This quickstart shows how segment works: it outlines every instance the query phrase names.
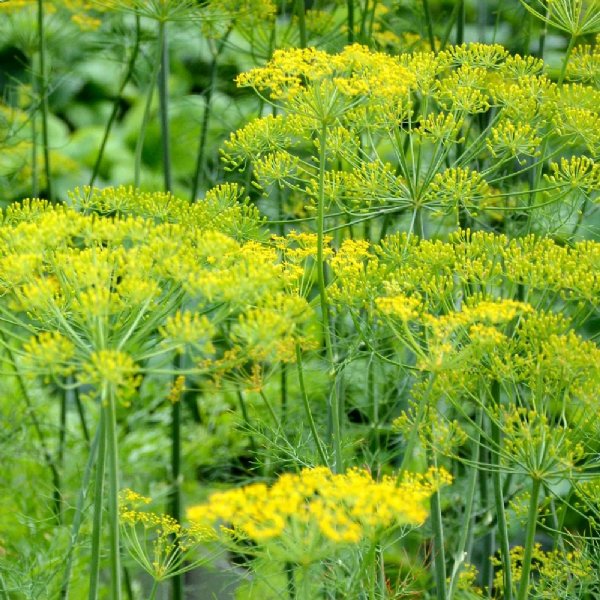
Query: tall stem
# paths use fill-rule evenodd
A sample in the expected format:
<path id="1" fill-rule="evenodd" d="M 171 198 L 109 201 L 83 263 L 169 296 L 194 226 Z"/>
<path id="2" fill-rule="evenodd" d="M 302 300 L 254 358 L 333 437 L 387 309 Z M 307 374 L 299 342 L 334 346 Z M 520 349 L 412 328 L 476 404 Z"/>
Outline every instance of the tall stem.
<path id="1" fill-rule="evenodd" d="M 169 91 L 168 87 L 169 69 L 168 41 L 167 34 L 167 23 L 160 20 L 159 25 L 158 39 L 160 51 L 160 68 L 158 82 L 158 87 L 161 130 L 163 157 L 163 165 L 164 187 L 165 191 L 172 191 L 171 157 L 170 146 L 170 132 L 168 112 L 169 104 Z"/>
<path id="2" fill-rule="evenodd" d="M 504 590 L 504 596 L 505 600 L 512 600 L 512 579 L 508 528 L 504 504 L 503 488 L 502 483 L 502 475 L 500 469 L 500 453 L 501 443 L 500 428 L 495 419 L 491 419 L 491 436 L 494 448 L 491 453 L 492 473 L 492 477 L 494 496 L 494 500 L 498 525 L 498 532 L 500 540 L 500 551 L 503 568 Z M 494 411 L 500 404 L 500 385 L 498 381 L 493 381 L 491 391 Z"/>
<path id="3" fill-rule="evenodd" d="M 155 60 L 150 80 L 141 124 L 136 143 L 134 165 L 134 185 L 137 189 L 140 185 L 141 173 L 142 157 L 145 135 L 150 117 L 154 92 L 156 86 L 161 64 L 162 48 L 159 46 L 157 59 Z"/>
<path id="4" fill-rule="evenodd" d="M 439 489 L 431 497 L 430 503 L 433 534 L 433 549 L 434 571 L 436 586 L 436 600 L 446 600 L 446 574 L 445 553 L 443 527 L 441 508 L 441 499 Z M 429 451 L 432 466 L 437 469 L 437 458 L 435 450 Z"/>
<path id="5" fill-rule="evenodd" d="M 317 450 L 321 460 L 324 465 L 329 466 L 328 460 L 322 445 L 322 443 L 317 431 L 307 394 L 304 378 L 302 356 L 300 346 L 296 345 L 296 360 L 300 390 L 305 411 Z"/>
<path id="6" fill-rule="evenodd" d="M 46 177 L 46 187 L 48 199 L 52 202 L 54 199 L 52 183 L 49 144 L 48 121 L 48 96 L 46 72 L 46 46 L 44 16 L 44 5 L 43 0 L 37 0 L 37 18 L 38 40 L 39 67 L 38 80 L 38 91 L 40 95 L 40 100 L 42 123 L 42 139 L 44 162 L 44 169 Z"/>
<path id="7" fill-rule="evenodd" d="M 341 419 L 336 374 L 336 369 L 331 332 L 330 314 L 326 288 L 326 265 L 324 257 L 324 229 L 325 197 L 325 175 L 327 155 L 327 125 L 323 122 L 319 137 L 319 168 L 317 210 L 317 275 L 321 312 L 321 322 L 327 362 L 330 388 L 330 394 L 328 398 L 330 415 L 332 420 L 332 440 L 335 461 L 334 467 L 335 473 L 342 473 L 343 465 L 341 449 Z"/>
<path id="8" fill-rule="evenodd" d="M 92 172 L 89 185 L 90 189 L 94 184 L 99 172 L 100 166 L 108 139 L 113 125 L 116 119 L 119 109 L 123 93 L 133 74 L 136 61 L 139 53 L 140 41 L 140 17 L 136 14 L 136 21 L 135 40 L 126 71 L 116 96 L 113 106 L 111 114 L 107 122 L 96 160 Z"/>
<path id="9" fill-rule="evenodd" d="M 99 443 L 94 492 L 93 519 L 93 527 L 91 545 L 90 574 L 90 580 L 88 600 L 98 600 L 98 595 L 99 573 L 100 569 L 102 520 L 105 478 L 106 452 L 106 416 L 104 408 L 101 407 L 98 429 Z"/>
<path id="10" fill-rule="evenodd" d="M 306 30 L 305 9 L 305 0 L 296 0 L 296 11 L 298 19 L 300 46 L 302 48 L 307 48 L 307 34 Z"/>
<path id="11" fill-rule="evenodd" d="M 217 49 L 213 54 L 209 70 L 210 74 L 210 82 L 204 96 L 204 106 L 200 136 L 195 169 L 190 197 L 192 202 L 196 201 L 200 184 L 204 184 L 203 177 L 204 177 L 206 149 L 208 137 L 208 131 L 212 107 L 212 97 L 217 84 L 218 64 L 218 59 L 231 32 L 231 27 L 223 37 L 220 42 Z"/>
<path id="12" fill-rule="evenodd" d="M 352 44 L 354 41 L 354 0 L 347 0 L 347 26 L 348 30 L 347 34 L 348 38 L 348 44 Z"/>
<path id="13" fill-rule="evenodd" d="M 559 77 L 557 83 L 559 87 L 562 86 L 566 73 L 566 69 L 576 40 L 575 35 L 571 35 L 564 57 L 564 59 Z"/>
<path id="14" fill-rule="evenodd" d="M 434 52 L 436 51 L 432 20 L 429 4 L 428 0 L 422 0 L 423 8 L 426 24 L 428 40 L 431 46 L 431 50 Z"/>
<path id="15" fill-rule="evenodd" d="M 85 501 L 89 492 L 89 488 L 92 471 L 97 459 L 100 441 L 104 436 L 103 428 L 99 427 L 90 446 L 88 460 L 84 472 L 71 528 L 69 546 L 67 551 L 66 564 L 61 586 L 60 595 L 60 600 L 68 600 L 69 594 L 69 589 L 73 560 L 73 555 L 78 539 L 83 516 Z"/>
<path id="16" fill-rule="evenodd" d="M 535 538 L 538 510 L 538 504 L 541 487 L 541 480 L 537 478 L 533 478 L 528 515 L 524 554 L 522 564 L 522 569 L 517 598 L 517 600 L 526 600 L 528 596 L 529 582 L 531 567 L 531 563 L 535 542 Z"/>
<path id="17" fill-rule="evenodd" d="M 108 496 L 107 500 L 109 533 L 109 557 L 111 577 L 111 600 L 121 600 L 121 573 L 119 531 L 118 501 L 119 483 L 118 448 L 116 417 L 116 402 L 114 390 L 109 389 L 103 394 L 105 404 L 102 409 L 106 412 L 106 447 L 108 474 Z"/>

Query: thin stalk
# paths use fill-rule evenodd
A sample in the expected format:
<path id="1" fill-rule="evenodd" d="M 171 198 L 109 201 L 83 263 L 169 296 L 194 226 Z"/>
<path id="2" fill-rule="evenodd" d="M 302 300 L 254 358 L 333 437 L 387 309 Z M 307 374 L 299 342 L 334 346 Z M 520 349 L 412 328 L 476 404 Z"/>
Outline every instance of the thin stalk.
<path id="1" fill-rule="evenodd" d="M 155 600 L 157 591 L 158 589 L 159 581 L 155 579 L 153 582 L 153 585 L 150 594 L 149 600 Z"/>
<path id="2" fill-rule="evenodd" d="M 471 453 L 471 462 L 473 466 L 470 469 L 467 484 L 467 495 L 465 501 L 465 511 L 461 528 L 455 556 L 455 564 L 451 578 L 448 593 L 449 600 L 453 600 L 462 566 L 468 555 L 466 551 L 469 539 L 472 535 L 473 527 L 473 520 L 472 518 L 478 471 L 477 465 L 479 460 L 481 430 L 483 419 L 483 410 L 479 410 L 478 423 Z"/>
<path id="3" fill-rule="evenodd" d="M 504 596 L 505 600 L 512 600 L 512 579 L 508 528 L 504 504 L 504 496 L 500 466 L 500 458 L 501 439 L 500 428 L 495 419 L 490 419 L 491 423 L 491 436 L 493 444 L 493 449 L 491 453 L 492 471 L 492 479 L 494 495 L 494 500 L 497 518 L 497 528 L 500 540 L 500 551 L 503 570 L 504 588 Z M 498 381 L 494 381 L 491 388 L 492 400 L 495 408 L 499 406 L 500 402 L 500 385 Z"/>
<path id="4" fill-rule="evenodd" d="M 290 562 L 286 562 L 284 565 L 285 574 L 286 578 L 286 584 L 288 596 L 290 600 L 294 600 L 297 598 L 296 591 L 296 587 L 294 573 L 294 565 Z"/>
<path id="5" fill-rule="evenodd" d="M 95 482 L 93 512 L 93 527 L 91 545 L 90 574 L 90 580 L 88 600 L 98 600 L 98 592 L 101 550 L 101 541 L 102 519 L 104 492 L 106 460 L 106 417 L 104 408 L 101 407 L 98 429 L 99 443 Z"/>
<path id="6" fill-rule="evenodd" d="M 324 256 L 324 231 L 326 150 L 327 146 L 327 125 L 323 122 L 319 137 L 319 167 L 317 209 L 317 278 L 321 311 L 321 322 L 326 355 L 329 368 L 329 375 L 331 390 L 328 400 L 331 417 L 333 421 L 332 434 L 332 441 L 335 460 L 334 469 L 336 473 L 341 473 L 343 469 L 343 464 L 341 448 L 341 428 L 338 393 L 335 377 L 336 373 L 332 339 L 330 327 L 330 314 L 326 288 L 326 264 Z"/>
<path id="7" fill-rule="evenodd" d="M 348 30 L 347 34 L 348 38 L 348 44 L 352 44 L 354 41 L 354 15 L 355 17 L 354 8 L 354 0 L 347 0 L 347 26 Z"/>
<path id="8" fill-rule="evenodd" d="M 281 422 L 284 427 L 287 421 L 288 413 L 288 367 L 287 363 L 282 363 L 280 369 L 280 395 L 281 417 Z"/>
<path id="9" fill-rule="evenodd" d="M 57 461 L 59 472 L 62 471 L 64 459 L 66 441 L 67 419 L 67 406 L 68 394 L 67 390 L 61 390 L 61 394 L 59 420 L 58 442 L 57 457 Z M 60 490 L 55 488 L 54 495 L 55 506 L 57 510 L 56 516 L 59 524 L 62 522 L 62 506 Z"/>
<path id="10" fill-rule="evenodd" d="M 436 600 L 446 600 L 446 568 L 443 525 L 441 507 L 441 499 L 439 489 L 430 498 L 431 519 L 433 534 L 433 548 L 434 576 L 436 587 Z M 432 466 L 437 469 L 437 459 L 435 449 L 431 454 Z"/>
<path id="11" fill-rule="evenodd" d="M 459 5 L 457 21 L 456 42 L 457 45 L 461 45 L 464 41 L 464 33 L 466 16 L 465 15 L 465 4 L 464 0 L 460 0 Z"/>
<path id="12" fill-rule="evenodd" d="M 113 389 L 106 389 L 103 395 L 103 405 L 102 410 L 106 412 L 106 447 L 108 479 L 108 496 L 107 500 L 109 533 L 109 553 L 111 588 L 111 600 L 121 600 L 121 575 L 122 577 L 120 558 L 119 527 L 118 502 L 119 482 L 118 447 L 116 415 L 116 399 Z"/>
<path id="13" fill-rule="evenodd" d="M 435 43 L 432 20 L 429 4 L 428 0 L 422 0 L 424 16 L 425 17 L 427 32 L 428 40 L 431 46 L 431 50 L 435 53 L 436 52 Z"/>
<path id="14" fill-rule="evenodd" d="M 61 586 L 60 595 L 60 600 L 68 600 L 69 594 L 69 587 L 73 561 L 73 555 L 78 539 L 83 516 L 84 505 L 88 494 L 92 471 L 98 455 L 98 451 L 100 440 L 104 435 L 104 431 L 99 427 L 90 446 L 88 460 L 84 472 L 71 528 L 69 546 L 67 551 L 66 564 Z"/>
<path id="15" fill-rule="evenodd" d="M 40 444 L 45 463 L 49 470 L 54 492 L 54 513 L 59 520 L 60 510 L 60 497 L 61 481 L 59 468 L 53 459 L 48 447 L 43 431 L 35 413 L 33 403 L 29 395 L 22 376 L 11 348 L 6 342 L 4 335 L 0 331 L 0 339 L 8 356 L 8 362 L 12 369 L 12 374 L 15 377 L 19 391 L 27 406 L 28 415 L 32 423 Z"/>
<path id="16" fill-rule="evenodd" d="M 146 130 L 149 122 L 155 88 L 157 83 L 159 72 L 161 66 L 162 48 L 159 47 L 157 52 L 158 56 L 154 63 L 148 90 L 141 124 L 136 143 L 134 165 L 134 185 L 137 189 L 140 185 L 141 171 L 142 155 Z"/>
<path id="17" fill-rule="evenodd" d="M 52 203 L 54 200 L 51 173 L 51 169 L 49 143 L 48 120 L 49 109 L 48 104 L 48 94 L 46 76 L 46 43 L 44 19 L 44 5 L 43 0 L 37 0 L 37 19 L 38 41 L 39 66 L 38 79 L 38 89 L 40 96 L 40 102 L 42 122 L 42 139 L 44 162 L 44 169 L 47 181 L 46 188 L 48 198 Z"/>
<path id="18" fill-rule="evenodd" d="M 212 106 L 212 97 L 217 84 L 218 64 L 218 59 L 225 46 L 225 43 L 231 32 L 231 27 L 223 37 L 220 42 L 217 49 L 213 54 L 209 70 L 210 76 L 210 81 L 209 86 L 204 96 L 204 108 L 197 157 L 190 199 L 192 202 L 196 201 L 201 182 L 203 183 L 203 176 L 205 168 L 205 159 L 208 136 L 208 130 L 210 121 Z"/>
<path id="19" fill-rule="evenodd" d="M 557 83 L 558 87 L 562 86 L 566 73 L 566 69 L 576 40 L 575 35 L 571 35 L 564 57 L 564 59 L 559 77 Z"/>
<path id="20" fill-rule="evenodd" d="M 251 450 L 256 454 L 257 446 L 254 437 L 251 432 L 251 424 L 245 400 L 242 392 L 238 388 L 237 393 L 238 399 L 240 404 L 240 408 L 245 425 L 247 426 Z"/>
<path id="21" fill-rule="evenodd" d="M 169 71 L 168 39 L 167 34 L 167 22 L 163 21 L 159 21 L 158 41 L 160 50 L 160 68 L 158 80 L 159 109 L 160 115 L 161 133 L 162 141 L 164 188 L 167 192 L 172 191 L 171 155 L 170 148 L 170 131 L 168 114 L 169 104 L 169 89 L 168 85 Z"/>
<path id="22" fill-rule="evenodd" d="M 114 102 L 111 114 L 105 127 L 104 133 L 93 169 L 89 185 L 92 188 L 98 175 L 107 142 L 113 125 L 116 119 L 119 109 L 119 104 L 126 86 L 132 77 L 140 46 L 140 17 L 136 13 L 136 26 L 134 43 L 125 74 L 118 91 Z"/>
<path id="23" fill-rule="evenodd" d="M 529 581 L 531 567 L 531 563 L 535 541 L 535 537 L 538 512 L 538 505 L 541 488 L 541 480 L 535 477 L 532 483 L 525 542 L 525 546 L 522 564 L 522 569 L 517 598 L 517 600 L 524 600 L 528 597 Z"/>
<path id="24" fill-rule="evenodd" d="M 305 0 L 296 0 L 295 5 L 297 15 L 298 19 L 298 24 L 300 43 L 300 48 L 307 48 L 307 35 L 306 28 L 305 11 L 306 9 L 305 4 Z"/>
<path id="25" fill-rule="evenodd" d="M 296 360 L 299 384 L 304 407 L 305 411 L 317 450 L 323 464 L 329 467 L 329 463 L 325 453 L 319 436 L 316 427 L 310 406 L 307 393 L 304 379 L 302 355 L 299 345 L 296 345 Z"/>
<path id="26" fill-rule="evenodd" d="M 84 409 L 81 399 L 80 395 L 77 390 L 74 390 L 74 394 L 75 402 L 79 417 L 83 435 L 85 440 L 89 444 L 90 442 L 90 436 Z"/>
<path id="27" fill-rule="evenodd" d="M 31 140 L 32 144 L 31 157 L 31 174 L 32 196 L 33 198 L 37 198 L 39 194 L 38 154 L 37 139 L 37 110 L 32 110 L 30 125 L 31 129 Z M 37 89 L 37 76 L 34 68 L 31 69 L 31 88 L 33 92 L 32 103 L 37 103 L 36 95 L 41 95 Z"/>
<path id="28" fill-rule="evenodd" d="M 181 436 L 181 402 L 180 400 L 173 403 L 171 413 L 171 482 L 170 505 L 170 514 L 179 524 L 181 521 L 181 457 L 182 453 Z M 181 574 L 173 576 L 171 585 L 174 600 L 181 600 L 183 597 L 183 576 Z M 177 539 L 173 543 L 178 544 Z"/>

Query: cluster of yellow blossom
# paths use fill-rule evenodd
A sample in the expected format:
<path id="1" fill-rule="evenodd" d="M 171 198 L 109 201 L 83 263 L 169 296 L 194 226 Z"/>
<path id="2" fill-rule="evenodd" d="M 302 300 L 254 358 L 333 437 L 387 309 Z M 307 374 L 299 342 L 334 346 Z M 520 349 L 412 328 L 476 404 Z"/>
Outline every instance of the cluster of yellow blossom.
<path id="1" fill-rule="evenodd" d="M 193 524 L 188 527 L 184 527 L 169 515 L 154 512 L 146 509 L 139 510 L 152 502 L 151 498 L 143 496 L 127 488 L 119 493 L 119 518 L 124 539 L 129 551 L 138 564 L 157 581 L 162 581 L 174 575 L 197 567 L 202 561 L 191 555 L 191 551 L 202 544 L 217 538 L 212 529 Z M 153 541 L 150 546 L 147 541 Z M 141 527 L 143 532 L 137 530 Z"/>
<path id="2" fill-rule="evenodd" d="M 331 546 L 353 544 L 363 541 L 373 541 L 385 531 L 393 527 L 421 525 L 428 515 L 424 502 L 441 486 L 451 482 L 451 476 L 443 470 L 432 469 L 423 475 L 405 475 L 399 483 L 396 477 L 386 476 L 379 481 L 374 480 L 368 471 L 353 468 L 344 474 L 334 474 L 326 467 L 304 468 L 299 474 L 285 473 L 271 486 L 261 483 L 254 483 L 241 488 L 213 493 L 207 503 L 190 507 L 186 515 L 193 523 L 213 527 L 226 537 L 230 535 L 251 538 L 255 543 L 273 545 L 281 551 L 286 546 L 301 562 L 316 549 L 321 553 Z"/>
<path id="3" fill-rule="evenodd" d="M 4 212 L 0 229 L 0 285 L 3 295 L 0 312 L 11 318 L 6 332 L 15 345 L 26 342 L 27 361 L 23 364 L 34 374 L 57 377 L 74 374 L 79 385 L 91 385 L 97 392 L 108 386 L 123 403 L 129 402 L 139 386 L 149 358 L 188 352 L 194 369 L 209 369 L 211 361 L 223 358 L 230 367 L 250 361 L 269 362 L 294 361 L 296 344 L 314 345 L 303 329 L 311 314 L 307 301 L 293 289 L 298 273 L 283 265 L 275 247 L 255 241 L 240 241 L 213 228 L 219 224 L 242 238 L 259 226 L 252 212 L 232 205 L 238 191 L 231 189 L 216 190 L 213 201 L 200 209 L 159 193 L 156 198 L 124 189 L 102 191 L 90 190 L 85 212 L 35 199 L 14 205 Z M 133 216 L 137 197 L 145 217 Z M 164 199 L 171 205 L 170 209 L 159 206 Z M 117 205 L 121 214 L 109 214 Z M 16 333 L 14 326 L 21 326 L 23 333 Z M 235 216 L 241 217 L 237 232 Z"/>

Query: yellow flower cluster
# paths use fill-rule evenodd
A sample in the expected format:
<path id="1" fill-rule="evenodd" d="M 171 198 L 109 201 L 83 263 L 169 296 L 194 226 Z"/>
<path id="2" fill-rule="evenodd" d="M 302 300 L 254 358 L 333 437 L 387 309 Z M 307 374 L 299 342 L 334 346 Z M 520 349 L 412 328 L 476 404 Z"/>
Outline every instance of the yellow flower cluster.
<path id="1" fill-rule="evenodd" d="M 150 504 L 153 500 L 126 488 L 119 493 L 119 518 L 123 535 L 127 548 L 138 564 L 158 582 L 170 578 L 176 573 L 181 573 L 196 567 L 203 561 L 192 555 L 191 551 L 201 545 L 216 538 L 214 532 L 198 525 L 184 527 L 169 515 L 140 509 Z M 139 532 L 140 527 L 144 532 Z"/>
<path id="2" fill-rule="evenodd" d="M 303 331 L 311 313 L 307 301 L 295 291 L 298 265 L 285 266 L 275 247 L 254 241 L 240 241 L 215 229 L 219 224 L 227 231 L 235 231 L 242 240 L 259 225 L 251 212 L 233 204 L 239 193 L 233 185 L 214 190 L 206 204 L 190 205 L 162 193 L 154 197 L 124 188 L 73 194 L 86 206 L 83 213 L 68 207 L 35 200 L 13 205 L 4 212 L 0 229 L 0 284 L 3 294 L 0 310 L 31 336 L 31 323 L 39 333 L 28 342 L 26 367 L 34 374 L 58 376 L 75 373 L 79 385 L 91 385 L 97 394 L 108 386 L 124 404 L 130 401 L 139 386 L 147 358 L 161 356 L 165 359 L 176 353 L 189 353 L 193 369 L 204 372 L 211 369 L 212 360 L 230 368 L 253 361 L 294 361 L 296 344 L 312 346 L 311 336 Z M 143 216 L 134 217 L 136 202 L 141 205 Z M 219 338 L 219 357 L 215 352 L 214 339 Z M 171 208 L 160 206 L 164 199 Z M 11 339 L 20 340 L 11 331 Z"/>
<path id="3" fill-rule="evenodd" d="M 440 486 L 450 483 L 451 477 L 443 470 L 431 470 L 423 475 L 407 475 L 399 483 L 395 477 L 387 476 L 376 482 L 366 470 L 353 469 L 344 474 L 333 474 L 327 467 L 304 468 L 299 474 L 283 473 L 271 487 L 260 482 L 237 489 L 212 494 L 207 503 L 191 507 L 186 514 L 192 522 L 217 528 L 221 525 L 221 533 L 227 536 L 231 526 L 233 534 L 249 538 L 258 544 L 290 545 L 290 551 L 301 557 L 319 548 L 358 543 L 364 540 L 373 540 L 389 528 L 408 525 L 418 526 L 427 518 L 427 512 L 424 503 Z"/>

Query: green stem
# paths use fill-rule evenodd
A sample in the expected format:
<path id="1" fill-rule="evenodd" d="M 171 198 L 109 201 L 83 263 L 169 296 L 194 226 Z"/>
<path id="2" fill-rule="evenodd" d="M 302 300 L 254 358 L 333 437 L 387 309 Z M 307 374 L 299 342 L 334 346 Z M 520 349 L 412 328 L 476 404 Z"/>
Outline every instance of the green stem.
<path id="1" fill-rule="evenodd" d="M 170 132 L 168 111 L 169 105 L 169 89 L 168 85 L 169 71 L 168 36 L 167 35 L 167 22 L 160 20 L 159 25 L 158 40 L 160 51 L 160 68 L 158 82 L 159 108 L 160 114 L 161 132 L 163 156 L 163 165 L 164 187 L 165 191 L 172 191 L 171 157 L 170 146 Z"/>
<path id="2" fill-rule="evenodd" d="M 436 51 L 435 44 L 435 40 L 433 31 L 433 27 L 431 14 L 428 0 L 422 0 L 423 8 L 426 24 L 428 40 L 431 46 L 431 50 L 435 53 Z"/>
<path id="3" fill-rule="evenodd" d="M 159 582 L 155 579 L 153 582 L 153 585 L 150 594 L 149 600 L 155 600 L 157 591 L 158 589 Z"/>
<path id="4" fill-rule="evenodd" d="M 107 500 L 109 533 L 109 557 L 111 576 L 111 600 L 121 600 L 121 576 L 118 505 L 119 481 L 118 446 L 116 416 L 116 401 L 114 390 L 110 389 L 103 393 L 103 409 L 106 413 L 106 429 L 108 485 L 108 496 Z"/>
<path id="5" fill-rule="evenodd" d="M 257 447 L 254 437 L 251 432 L 252 428 L 245 400 L 242 392 L 238 388 L 237 394 L 240 406 L 240 408 L 244 422 L 248 429 L 248 434 L 250 443 L 250 447 L 254 454 L 256 453 Z"/>
<path id="6" fill-rule="evenodd" d="M 306 9 L 305 4 L 305 0 L 296 0 L 295 6 L 298 19 L 300 46 L 302 48 L 307 48 L 307 35 L 306 28 L 305 11 Z"/>
<path id="7" fill-rule="evenodd" d="M 89 185 L 92 188 L 98 175 L 107 142 L 113 125 L 119 111 L 120 103 L 123 93 L 133 74 L 136 60 L 139 53 L 140 41 L 140 17 L 136 13 L 136 25 L 134 45 L 128 62 L 126 71 L 116 96 L 113 106 L 111 114 L 105 127 L 104 133 L 93 169 Z"/>
<path id="8" fill-rule="evenodd" d="M 60 471 L 50 452 L 43 432 L 39 421 L 36 415 L 33 403 L 30 397 L 22 375 L 18 367 L 15 356 L 10 347 L 6 342 L 5 336 L 0 331 L 0 340 L 6 351 L 8 358 L 8 362 L 12 369 L 19 391 L 27 406 L 28 415 L 31 420 L 34 429 L 39 441 L 45 463 L 49 470 L 54 492 L 54 513 L 59 520 L 60 510 L 61 482 Z"/>
<path id="9" fill-rule="evenodd" d="M 335 462 L 334 469 L 336 473 L 341 473 L 343 469 L 343 464 L 341 448 L 341 418 L 336 377 L 335 360 L 331 332 L 331 324 L 329 306 L 326 288 L 326 262 L 324 256 L 324 232 L 326 151 L 327 147 L 327 125 L 323 122 L 319 137 L 319 165 L 317 211 L 317 278 L 321 311 L 321 323 L 328 367 L 328 372 L 330 383 L 330 394 L 328 398 L 329 404 L 328 408 L 333 422 L 332 433 Z"/>
<path id="10" fill-rule="evenodd" d="M 457 21 L 456 44 L 461 45 L 464 41 L 465 15 L 465 4 L 464 0 L 460 0 L 459 5 Z"/>
<path id="11" fill-rule="evenodd" d="M 295 571 L 293 563 L 289 562 L 285 562 L 284 567 L 286 578 L 288 596 L 290 600 L 294 600 L 297 598 L 296 591 L 295 577 L 294 574 Z"/>
<path id="12" fill-rule="evenodd" d="M 493 446 L 491 454 L 492 472 L 492 479 L 494 495 L 494 501 L 498 524 L 497 528 L 500 540 L 500 550 L 503 569 L 504 589 L 504 600 L 512 600 L 512 577 L 508 528 L 504 504 L 504 494 L 502 484 L 502 475 L 500 467 L 501 434 L 499 425 L 494 417 L 491 420 L 491 435 Z M 500 404 L 500 385 L 498 381 L 493 381 L 491 389 L 492 399 L 495 411 Z"/>
<path id="13" fill-rule="evenodd" d="M 42 139 L 44 162 L 44 169 L 47 181 L 46 185 L 47 197 L 52 203 L 54 200 L 51 173 L 49 142 L 48 121 L 49 108 L 48 107 L 48 94 L 46 78 L 46 42 L 45 33 L 43 0 L 37 0 L 37 19 L 38 41 L 39 64 L 38 83 L 38 89 L 40 96 L 40 101 L 42 121 Z"/>
<path id="14" fill-rule="evenodd" d="M 296 345 L 296 360 L 300 390 L 305 411 L 318 453 L 323 464 L 329 467 L 329 463 L 318 434 L 310 406 L 306 389 L 303 370 L 303 361 L 301 351 L 299 345 Z"/>
<path id="15" fill-rule="evenodd" d="M 352 44 L 354 41 L 354 0 L 347 0 L 347 23 L 348 33 L 347 31 L 348 39 L 348 44 Z"/>
<path id="16" fill-rule="evenodd" d="M 181 399 L 173 403 L 171 411 L 171 482 L 170 507 L 170 514 L 179 524 L 181 521 L 181 456 L 182 452 L 181 439 Z M 182 574 L 172 576 L 172 594 L 173 600 L 181 600 L 183 597 L 183 579 Z M 174 539 L 174 544 L 178 545 L 178 541 Z"/>
<path id="17" fill-rule="evenodd" d="M 439 489 L 431 497 L 430 501 L 433 536 L 433 549 L 434 571 L 436 586 L 436 596 L 437 600 L 446 600 L 446 567 L 442 516 L 441 509 L 441 499 Z M 433 450 L 432 457 L 432 466 L 437 467 L 437 458 Z"/>
<path id="18" fill-rule="evenodd" d="M 204 107 L 200 137 L 195 170 L 192 184 L 191 197 L 192 202 L 196 201 L 200 184 L 204 184 L 205 159 L 208 136 L 208 131 L 212 107 L 212 97 L 217 85 L 218 63 L 218 59 L 232 30 L 231 27 L 221 40 L 217 49 L 212 58 L 209 71 L 210 75 L 210 83 L 204 95 Z"/>
<path id="19" fill-rule="evenodd" d="M 531 563 L 535 542 L 535 538 L 538 510 L 538 504 L 541 487 L 541 479 L 534 478 L 532 484 L 526 533 L 524 554 L 522 562 L 522 569 L 517 598 L 517 600 L 526 600 L 528 596 L 530 571 L 531 571 Z"/>
<path id="20" fill-rule="evenodd" d="M 73 555 L 78 539 L 83 516 L 83 512 L 86 499 L 89 492 L 89 486 L 94 465 L 97 459 L 100 440 L 104 435 L 104 431 L 99 427 L 90 446 L 88 460 L 84 472 L 71 528 L 69 546 L 67 551 L 66 564 L 61 586 L 60 595 L 60 600 L 68 600 L 70 580 L 73 561 Z"/>
<path id="21" fill-rule="evenodd" d="M 161 64 L 162 48 L 158 47 L 157 58 L 154 63 L 148 90 L 141 124 L 136 143 L 134 169 L 134 186 L 138 189 L 140 185 L 142 156 L 145 135 L 150 117 L 154 92 L 157 83 Z"/>
<path id="22" fill-rule="evenodd" d="M 101 535 L 104 492 L 105 476 L 106 454 L 106 417 L 104 407 L 100 408 L 100 419 L 98 427 L 99 444 L 98 453 L 98 460 L 96 466 L 96 472 L 94 494 L 93 517 L 93 527 L 91 545 L 90 572 L 90 580 L 88 600 L 98 600 L 98 592 L 101 552 Z"/>
<path id="23" fill-rule="evenodd" d="M 458 543 L 455 556 L 455 563 L 452 574 L 448 594 L 449 600 L 453 600 L 455 594 L 460 572 L 464 563 L 468 556 L 466 551 L 469 539 L 471 537 L 473 529 L 473 520 L 472 518 L 477 479 L 478 470 L 476 466 L 479 460 L 481 428 L 483 421 L 483 410 L 479 410 L 478 422 L 475 437 L 471 454 L 471 462 L 473 466 L 470 467 L 467 483 L 467 495 L 465 501 L 465 510 Z"/>
<path id="24" fill-rule="evenodd" d="M 32 197 L 37 198 L 39 194 L 38 154 L 37 139 L 37 110 L 32 110 L 30 123 L 32 148 L 31 155 L 31 171 Z M 38 96 L 41 96 L 41 92 L 37 88 L 37 76 L 35 71 L 32 67 L 31 74 L 31 87 L 33 92 L 32 99 L 32 105 L 38 103 Z"/>
<path id="25" fill-rule="evenodd" d="M 559 87 L 562 86 L 566 74 L 566 70 L 576 39 L 574 35 L 572 35 L 569 41 L 564 57 L 564 59 L 559 77 L 557 84 Z"/>

